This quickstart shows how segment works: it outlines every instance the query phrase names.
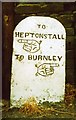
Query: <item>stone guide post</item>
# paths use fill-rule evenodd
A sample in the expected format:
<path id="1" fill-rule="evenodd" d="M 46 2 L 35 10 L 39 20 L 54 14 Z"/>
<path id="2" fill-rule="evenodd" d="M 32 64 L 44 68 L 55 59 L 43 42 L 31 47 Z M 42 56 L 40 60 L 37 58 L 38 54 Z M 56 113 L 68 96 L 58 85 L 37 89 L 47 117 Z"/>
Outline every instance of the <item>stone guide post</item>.
<path id="1" fill-rule="evenodd" d="M 12 69 L 11 74 L 12 72 L 11 83 L 11 93 L 10 97 L 11 103 L 11 107 L 19 107 L 26 101 L 31 97 L 34 97 L 38 103 L 41 102 L 41 103 L 46 101 L 53 102 L 59 102 L 64 100 L 65 86 L 65 61 L 66 63 L 65 52 L 66 47 L 65 44 L 66 38 L 66 34 L 64 26 L 57 20 L 53 18 L 49 17 L 32 16 L 24 19 L 16 26 L 13 35 L 13 46 L 12 65 Z"/>

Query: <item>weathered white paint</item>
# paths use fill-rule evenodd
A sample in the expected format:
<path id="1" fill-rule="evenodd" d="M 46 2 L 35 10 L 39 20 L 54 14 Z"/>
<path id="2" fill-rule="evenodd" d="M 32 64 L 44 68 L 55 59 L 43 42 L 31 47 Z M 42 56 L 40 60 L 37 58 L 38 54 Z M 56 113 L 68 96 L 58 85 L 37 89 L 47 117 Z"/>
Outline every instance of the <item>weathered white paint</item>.
<path id="1" fill-rule="evenodd" d="M 53 102 L 58 102 L 64 100 L 65 86 L 65 46 L 66 34 L 65 29 L 61 23 L 57 20 L 53 18 L 47 17 L 42 17 L 36 16 L 34 17 L 28 17 L 22 20 L 16 27 L 14 31 L 13 40 L 13 47 L 12 66 L 11 86 L 11 97 L 10 95 L 11 102 L 11 106 L 14 107 L 20 107 L 28 98 L 33 97 L 38 101 L 36 102 L 42 102 L 46 101 Z"/>

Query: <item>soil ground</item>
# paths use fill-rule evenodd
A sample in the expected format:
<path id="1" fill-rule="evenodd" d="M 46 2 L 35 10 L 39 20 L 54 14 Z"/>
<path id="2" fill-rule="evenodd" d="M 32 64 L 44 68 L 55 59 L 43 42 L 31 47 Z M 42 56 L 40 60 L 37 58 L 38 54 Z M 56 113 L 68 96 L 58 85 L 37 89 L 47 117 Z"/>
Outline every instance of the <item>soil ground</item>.
<path id="1" fill-rule="evenodd" d="M 10 108 L 9 106 L 9 102 L 8 100 L 4 100 L 3 98 L 2 103 L 2 109 L 0 111 L 2 111 L 2 120 L 9 120 L 13 119 L 12 120 L 16 119 L 21 120 L 36 120 L 34 119 L 39 120 L 64 120 L 62 119 L 67 120 L 76 120 L 76 89 L 73 88 L 73 86 L 68 84 L 67 86 L 66 84 L 66 88 L 65 99 L 63 102 L 55 103 L 50 103 L 47 101 L 41 104 L 37 104 L 35 99 L 33 97 L 29 102 L 29 100 L 26 102 L 25 103 L 21 108 Z"/>

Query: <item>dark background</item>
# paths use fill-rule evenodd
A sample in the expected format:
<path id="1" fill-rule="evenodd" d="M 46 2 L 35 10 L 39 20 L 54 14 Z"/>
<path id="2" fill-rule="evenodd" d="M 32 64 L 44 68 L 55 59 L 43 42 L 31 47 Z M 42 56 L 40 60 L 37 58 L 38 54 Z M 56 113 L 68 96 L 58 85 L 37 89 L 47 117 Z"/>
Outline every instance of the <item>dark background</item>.
<path id="1" fill-rule="evenodd" d="M 2 3 L 2 98 L 5 99 L 10 99 L 10 88 L 11 74 L 12 56 L 13 38 L 13 31 L 16 25 L 23 19 L 29 16 L 45 16 L 52 17 L 60 21 L 64 26 L 66 30 L 66 49 L 66 83 L 68 83 L 73 84 L 76 88 L 76 79 L 75 70 L 76 52 L 76 33 L 76 2 L 47 2 L 29 3 L 31 2 L 27 3 L 6 2 Z"/>

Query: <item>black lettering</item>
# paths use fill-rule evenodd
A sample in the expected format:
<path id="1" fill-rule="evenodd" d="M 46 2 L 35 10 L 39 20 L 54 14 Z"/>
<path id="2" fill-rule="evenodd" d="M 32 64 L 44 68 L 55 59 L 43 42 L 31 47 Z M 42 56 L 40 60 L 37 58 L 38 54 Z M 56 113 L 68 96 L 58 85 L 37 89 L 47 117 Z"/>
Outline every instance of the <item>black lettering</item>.
<path id="1" fill-rule="evenodd" d="M 42 25 L 42 28 L 45 29 L 47 27 L 44 25 Z"/>
<path id="2" fill-rule="evenodd" d="M 47 39 L 47 34 L 44 34 L 44 39 Z"/>
<path id="3" fill-rule="evenodd" d="M 24 36 L 23 37 L 24 32 L 20 32 L 20 37 L 23 38 Z"/>
<path id="4" fill-rule="evenodd" d="M 38 60 L 42 60 L 42 56 L 40 54 L 38 57 Z"/>
<path id="5" fill-rule="evenodd" d="M 63 56 L 58 57 L 60 56 L 57 56 L 59 60 L 60 61 L 62 57 Z"/>
<path id="6" fill-rule="evenodd" d="M 15 32 L 15 37 L 19 37 L 20 33 L 19 35 L 19 32 Z"/>
<path id="7" fill-rule="evenodd" d="M 34 54 L 33 56 L 33 60 L 37 60 L 37 54 L 36 57 Z"/>
<path id="8" fill-rule="evenodd" d="M 44 34 L 39 34 L 39 38 L 44 38 Z"/>
<path id="9" fill-rule="evenodd" d="M 25 33 L 25 37 L 29 36 L 29 33 Z"/>
<path id="10" fill-rule="evenodd" d="M 41 25 L 40 24 L 36 24 L 38 25 L 38 27 L 39 29 Z"/>
<path id="11" fill-rule="evenodd" d="M 43 56 L 43 60 L 48 60 L 47 56 Z"/>
<path id="12" fill-rule="evenodd" d="M 18 54 L 15 55 L 17 60 L 21 61 L 25 58 L 24 57 L 23 55 L 18 55 L 20 54 L 16 55 Z"/>
<path id="13" fill-rule="evenodd" d="M 31 35 L 32 38 L 34 35 L 34 33 L 30 33 Z"/>
<path id="14" fill-rule="evenodd" d="M 52 34 L 48 34 L 49 38 L 50 40 L 52 35 Z"/>
<path id="15" fill-rule="evenodd" d="M 32 60 L 32 55 L 28 55 L 28 60 Z"/>
<path id="16" fill-rule="evenodd" d="M 58 33 L 58 39 L 61 39 L 59 35 Z"/>
<path id="17" fill-rule="evenodd" d="M 17 55 L 18 54 L 15 54 L 17 60 L 19 57 L 19 54 Z"/>
<path id="18" fill-rule="evenodd" d="M 53 56 L 53 61 L 56 61 L 56 56 Z"/>
<path id="19" fill-rule="evenodd" d="M 50 56 L 48 56 L 48 60 L 50 60 L 51 62 L 52 58 L 51 60 Z"/>
<path id="20" fill-rule="evenodd" d="M 53 40 L 54 38 L 57 39 L 56 34 L 55 33 L 52 38 Z"/>
<path id="21" fill-rule="evenodd" d="M 38 38 L 39 34 L 37 33 L 36 32 L 35 37 Z"/>
<path id="22" fill-rule="evenodd" d="M 63 34 L 61 36 L 62 39 L 64 39 Z"/>

